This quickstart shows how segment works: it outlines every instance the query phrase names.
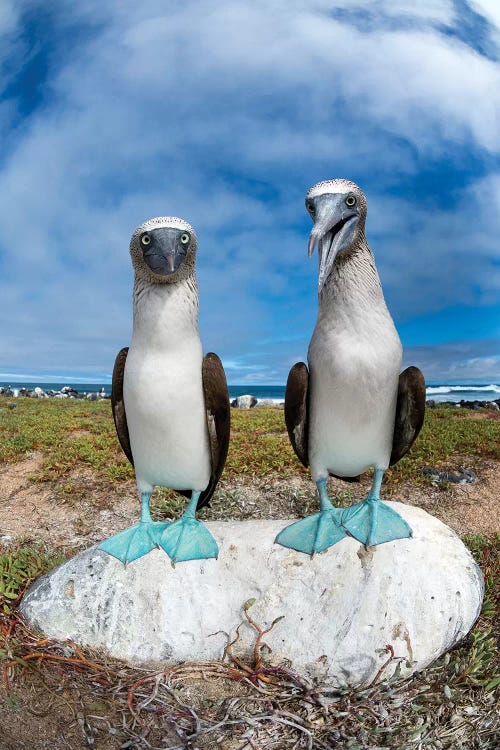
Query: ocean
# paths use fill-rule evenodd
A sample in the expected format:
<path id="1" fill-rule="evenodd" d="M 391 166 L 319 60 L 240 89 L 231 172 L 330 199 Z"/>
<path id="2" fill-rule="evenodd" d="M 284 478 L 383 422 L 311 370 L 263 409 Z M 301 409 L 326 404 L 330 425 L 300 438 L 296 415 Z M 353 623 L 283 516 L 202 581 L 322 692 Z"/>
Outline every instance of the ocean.
<path id="1" fill-rule="evenodd" d="M 472 401 L 492 401 L 500 398 L 500 384 L 456 384 L 432 383 L 427 386 L 427 398 L 437 402 L 448 401 L 457 402 L 461 400 Z M 58 383 L 30 382 L 0 382 L 0 386 L 10 386 L 16 392 L 23 387 L 31 390 L 38 386 L 44 390 L 51 390 L 58 391 L 64 386 L 69 386 L 82 393 L 99 392 L 104 388 L 104 392 L 109 396 L 112 386 L 108 383 L 82 383 L 62 382 Z M 252 394 L 259 400 L 271 400 L 277 403 L 283 403 L 285 395 L 285 385 L 252 385 L 229 385 L 230 398 L 233 399 L 240 395 Z"/>
<path id="2" fill-rule="evenodd" d="M 450 401 L 457 402 L 462 400 L 469 401 L 494 401 L 500 398 L 500 384 L 477 385 L 437 384 L 435 385 L 428 385 L 426 389 L 427 398 L 437 402 L 442 401 Z"/>

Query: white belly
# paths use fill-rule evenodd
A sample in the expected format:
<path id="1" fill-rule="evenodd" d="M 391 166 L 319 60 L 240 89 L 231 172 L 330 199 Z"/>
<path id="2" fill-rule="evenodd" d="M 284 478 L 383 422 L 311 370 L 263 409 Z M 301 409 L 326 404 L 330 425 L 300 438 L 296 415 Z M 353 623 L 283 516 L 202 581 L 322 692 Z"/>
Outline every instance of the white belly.
<path id="1" fill-rule="evenodd" d="M 132 452 L 139 491 L 149 491 L 156 485 L 168 487 L 173 489 L 204 490 L 209 483 L 211 468 L 208 433 L 202 383 L 202 354 L 200 340 L 195 337 L 173 351 L 145 351 L 132 343 L 127 357 L 124 381 L 124 400 Z"/>
<path id="2" fill-rule="evenodd" d="M 384 320 L 374 320 L 362 330 L 322 330 L 319 326 L 315 331 L 309 349 L 310 388 L 309 457 L 313 481 L 326 478 L 330 472 L 342 476 L 355 476 L 371 467 L 384 469 L 388 467 L 392 447 L 398 380 L 401 364 L 401 343 L 390 318 L 387 326 Z"/>

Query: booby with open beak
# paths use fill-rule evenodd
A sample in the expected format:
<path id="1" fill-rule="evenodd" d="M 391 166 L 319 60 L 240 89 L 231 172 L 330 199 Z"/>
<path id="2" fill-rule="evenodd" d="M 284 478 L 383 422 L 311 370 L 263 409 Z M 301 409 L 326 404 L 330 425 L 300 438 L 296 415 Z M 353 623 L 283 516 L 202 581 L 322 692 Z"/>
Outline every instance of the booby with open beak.
<path id="1" fill-rule="evenodd" d="M 384 298 L 374 259 L 364 234 L 367 206 L 364 194 L 355 183 L 341 179 L 318 182 L 306 195 L 306 207 L 314 223 L 309 239 L 308 254 L 312 255 L 317 244 L 319 253 L 318 298 L 318 318 L 308 352 L 308 364 L 298 363 L 290 371 L 286 389 L 285 418 L 290 439 L 296 453 L 304 465 L 309 465 L 319 493 L 321 508 L 319 513 L 292 524 L 281 531 L 276 540 L 281 545 L 311 554 L 325 550 L 350 534 L 368 547 L 412 535 L 411 528 L 400 515 L 380 500 L 380 488 L 385 470 L 407 453 L 421 429 L 425 407 L 425 384 L 421 371 L 412 366 L 400 374 L 402 346 Z M 372 466 L 375 471 L 368 498 L 347 509 L 333 507 L 327 492 L 328 475 L 352 479 Z"/>

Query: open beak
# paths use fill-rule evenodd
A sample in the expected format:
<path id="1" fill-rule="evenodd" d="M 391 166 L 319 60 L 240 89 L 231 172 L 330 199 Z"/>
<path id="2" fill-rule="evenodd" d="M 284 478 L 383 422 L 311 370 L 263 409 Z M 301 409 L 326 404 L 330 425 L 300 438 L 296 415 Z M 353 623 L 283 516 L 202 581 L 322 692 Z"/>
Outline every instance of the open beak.
<path id="1" fill-rule="evenodd" d="M 357 210 L 349 208 L 345 205 L 345 194 L 325 194 L 317 197 L 314 202 L 315 208 L 315 222 L 309 238 L 308 247 L 308 256 L 311 257 L 317 244 L 318 246 L 319 262 L 318 292 L 322 289 L 333 267 L 337 254 L 351 243 L 359 216 Z"/>

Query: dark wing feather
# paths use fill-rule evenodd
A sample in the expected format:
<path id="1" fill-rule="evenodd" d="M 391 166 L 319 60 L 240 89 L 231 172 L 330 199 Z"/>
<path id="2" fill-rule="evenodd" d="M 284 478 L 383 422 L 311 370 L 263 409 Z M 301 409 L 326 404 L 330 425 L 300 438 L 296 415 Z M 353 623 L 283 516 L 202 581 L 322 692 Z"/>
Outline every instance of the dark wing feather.
<path id="1" fill-rule="evenodd" d="M 112 379 L 111 402 L 114 421 L 118 438 L 121 446 L 126 456 L 132 465 L 134 465 L 131 449 L 123 395 L 124 370 L 129 348 L 127 347 L 121 349 L 116 358 L 113 371 Z"/>
<path id="2" fill-rule="evenodd" d="M 309 466 L 308 453 L 308 439 L 309 419 L 308 412 L 309 390 L 309 373 L 306 363 L 301 362 L 296 364 L 291 368 L 287 382 L 285 398 L 285 420 L 290 441 L 297 456 L 304 466 Z M 359 476 L 353 477 L 343 477 L 330 473 L 330 475 L 347 482 L 359 482 Z"/>
<path id="3" fill-rule="evenodd" d="M 424 420 L 426 394 L 425 387 L 425 382 L 422 372 L 417 368 L 412 366 L 400 373 L 397 401 L 395 424 L 390 465 L 395 464 L 408 452 L 420 431 Z"/>
<path id="4" fill-rule="evenodd" d="M 290 370 L 287 381 L 285 397 L 285 421 L 290 441 L 297 456 L 303 465 L 307 467 L 309 463 L 308 458 L 308 408 L 309 374 L 307 366 L 303 361 L 295 364 Z"/>
<path id="5" fill-rule="evenodd" d="M 214 492 L 224 467 L 228 451 L 230 434 L 230 404 L 225 373 L 221 361 L 215 353 L 208 353 L 204 358 L 202 368 L 202 378 L 210 444 L 212 469 L 211 478 L 208 486 L 200 496 L 197 507 L 199 509 L 207 505 Z"/>

